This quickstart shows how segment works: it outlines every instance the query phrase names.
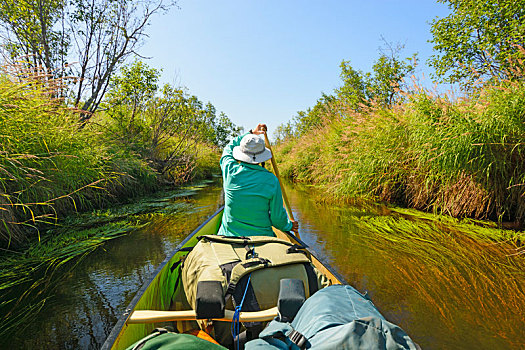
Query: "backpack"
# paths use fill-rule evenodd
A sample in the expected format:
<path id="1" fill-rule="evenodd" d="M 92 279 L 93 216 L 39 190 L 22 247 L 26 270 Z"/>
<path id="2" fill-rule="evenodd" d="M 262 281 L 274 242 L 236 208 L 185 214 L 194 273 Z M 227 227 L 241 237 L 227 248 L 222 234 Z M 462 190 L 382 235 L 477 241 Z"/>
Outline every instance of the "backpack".
<path id="1" fill-rule="evenodd" d="M 245 350 L 292 350 L 305 349 L 320 350 L 327 349 L 383 350 L 413 350 L 420 349 L 401 328 L 387 321 L 369 300 L 352 287 L 348 285 L 333 285 L 317 292 L 314 296 L 306 300 L 291 323 L 274 320 L 259 334 L 259 338 L 246 343 Z"/>
<path id="2" fill-rule="evenodd" d="M 182 281 L 187 299 L 196 312 L 198 319 L 223 318 L 225 305 L 231 307 L 230 302 L 234 306 L 240 303 L 242 296 L 246 293 L 246 298 L 242 311 L 259 311 L 277 306 L 280 280 L 286 278 L 295 278 L 303 281 L 307 298 L 318 290 L 329 283 L 328 279 L 318 272 L 312 264 L 309 255 L 305 248 L 275 237 L 262 236 L 240 237 L 231 237 L 211 235 L 199 236 L 199 242 L 188 255 L 184 261 L 182 269 Z M 247 284 L 248 276 L 251 281 Z"/>

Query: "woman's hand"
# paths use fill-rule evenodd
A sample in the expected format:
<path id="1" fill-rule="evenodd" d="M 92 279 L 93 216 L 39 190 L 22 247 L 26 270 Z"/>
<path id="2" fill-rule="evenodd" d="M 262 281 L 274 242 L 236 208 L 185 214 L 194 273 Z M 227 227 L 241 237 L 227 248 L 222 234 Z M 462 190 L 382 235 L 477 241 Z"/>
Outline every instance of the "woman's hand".
<path id="1" fill-rule="evenodd" d="M 292 227 L 291 231 L 295 233 L 298 233 L 299 225 L 298 221 L 292 221 Z"/>
<path id="2" fill-rule="evenodd" d="M 261 123 L 257 125 L 256 128 L 255 128 L 250 131 L 254 134 L 259 135 L 266 133 L 267 129 L 267 128 L 266 124 L 261 124 Z"/>

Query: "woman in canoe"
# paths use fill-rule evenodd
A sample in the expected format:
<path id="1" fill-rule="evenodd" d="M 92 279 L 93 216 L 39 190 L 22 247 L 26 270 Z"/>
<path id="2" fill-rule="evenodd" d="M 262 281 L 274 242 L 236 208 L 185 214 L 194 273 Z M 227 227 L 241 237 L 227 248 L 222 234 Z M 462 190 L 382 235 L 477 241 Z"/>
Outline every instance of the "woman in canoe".
<path id="1" fill-rule="evenodd" d="M 283 205 L 282 193 L 276 176 L 264 168 L 264 162 L 272 158 L 271 151 L 265 147 L 264 140 L 258 135 L 263 135 L 267 129 L 265 124 L 258 124 L 256 128 L 245 134 L 234 138 L 224 149 L 220 162 L 223 178 L 225 205 L 222 221 L 218 234 L 228 236 L 274 236 L 272 226 L 283 231 L 298 231 L 298 222 L 289 220 Z"/>

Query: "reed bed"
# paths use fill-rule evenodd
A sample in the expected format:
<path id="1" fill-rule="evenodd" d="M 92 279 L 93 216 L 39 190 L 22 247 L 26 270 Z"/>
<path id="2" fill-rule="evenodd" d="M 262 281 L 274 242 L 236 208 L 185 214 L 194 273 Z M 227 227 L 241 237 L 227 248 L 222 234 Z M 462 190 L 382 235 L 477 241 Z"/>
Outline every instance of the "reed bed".
<path id="1" fill-rule="evenodd" d="M 332 110 L 337 112 L 323 115 L 323 125 L 298 139 L 290 139 L 275 147 L 282 174 L 295 182 L 311 184 L 330 194 L 329 198 L 345 201 L 357 197 L 385 201 L 436 213 L 443 213 L 456 217 L 469 217 L 477 219 L 490 219 L 501 222 L 511 221 L 521 225 L 525 220 L 525 82 L 501 82 L 482 87 L 467 98 L 455 98 L 445 95 L 440 96 L 418 87 L 405 94 L 405 101 L 388 109 L 373 105 L 359 112 L 348 108 L 344 100 L 338 100 Z"/>
<path id="2" fill-rule="evenodd" d="M 139 193 L 146 188 L 154 186 L 155 176 L 140 159 L 130 157 L 124 150 L 116 154 L 115 147 L 95 126 L 78 127 L 79 114 L 66 107 L 61 99 L 49 93 L 48 87 L 44 84 L 40 85 L 31 80 L 21 83 L 14 82 L 8 76 L 0 75 L 0 217 L 2 224 L 0 228 L 0 239 L 5 247 L 16 246 L 40 235 L 39 225 L 55 223 L 59 215 L 76 210 L 84 210 L 100 206 L 112 201 L 111 195 L 118 195 L 120 190 L 124 193 L 126 185 L 134 184 L 133 192 Z"/>
<path id="3" fill-rule="evenodd" d="M 66 101 L 68 78 L 53 79 L 43 70 L 28 70 L 22 65 L 12 65 L 0 67 L 0 248 L 16 249 L 41 238 L 41 233 L 69 213 L 104 207 L 155 191 L 165 185 L 180 185 L 189 181 L 203 179 L 218 171 L 219 151 L 214 147 L 191 137 L 187 140 L 176 134 L 165 140 L 165 146 L 157 151 L 169 154 L 174 164 L 164 174 L 147 156 L 147 143 L 125 142 L 116 136 L 106 111 L 90 117 L 89 122 L 82 122 L 82 111 L 69 106 Z M 181 130 L 188 135 L 192 133 L 187 130 Z"/>

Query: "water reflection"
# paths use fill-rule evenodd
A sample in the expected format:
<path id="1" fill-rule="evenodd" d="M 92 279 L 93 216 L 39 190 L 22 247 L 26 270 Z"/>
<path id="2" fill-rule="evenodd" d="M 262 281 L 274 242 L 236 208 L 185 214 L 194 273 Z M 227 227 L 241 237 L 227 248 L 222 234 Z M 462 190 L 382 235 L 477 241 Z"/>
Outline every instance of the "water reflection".
<path id="1" fill-rule="evenodd" d="M 366 290 L 385 317 L 403 328 L 425 349 L 520 349 L 525 347 L 525 326 L 523 310 L 525 310 L 525 256 L 509 256 L 516 248 L 506 243 L 497 244 L 487 240 L 471 238 L 467 232 L 476 228 L 431 220 L 411 218 L 378 206 L 363 207 L 349 206 L 339 207 L 320 204 L 310 192 L 289 190 L 290 198 L 301 226 L 301 238 L 325 256 L 350 284 L 362 291 Z"/>
<path id="2" fill-rule="evenodd" d="M 120 315 L 139 289 L 151 276 L 155 269 L 175 247 L 221 205 L 220 193 L 221 189 L 216 184 L 197 191 L 191 190 L 183 196 L 167 194 L 140 204 L 149 208 L 159 207 L 144 214 L 137 210 L 142 220 L 151 221 L 148 225 L 139 230 L 108 242 L 94 252 L 72 265 L 64 267 L 53 274 L 52 281 L 54 287 L 42 292 L 48 297 L 43 308 L 31 325 L 21 332 L 15 332 L 5 345 L 9 349 L 93 349 L 100 348 Z M 123 206 L 122 211 L 134 211 L 128 206 Z M 113 212 L 119 212 L 117 207 Z"/>
<path id="3" fill-rule="evenodd" d="M 431 219 L 414 218 L 380 206 L 338 206 L 321 204 L 312 191 L 287 189 L 296 217 L 300 222 L 301 238 L 318 252 L 351 284 L 361 291 L 367 291 L 385 317 L 403 328 L 425 349 L 525 349 L 525 328 L 523 313 L 525 309 L 525 255 L 510 256 L 515 247 L 505 243 L 497 244 L 480 238 L 474 239 L 471 234 L 479 228 Z M 145 228 L 109 242 L 74 265 L 65 266 L 46 283 L 54 287 L 43 290 L 39 300 L 46 300 L 44 307 L 29 327 L 8 339 L 5 348 L 86 349 L 100 348 L 126 306 L 155 269 L 183 238 L 219 207 L 221 190 L 219 186 L 213 185 L 201 191 L 190 191 L 183 196 L 164 194 L 155 201 L 147 201 L 140 206 L 156 209 L 143 214 L 140 208 L 123 206 L 120 214 L 139 213 L 142 220 L 150 222 Z"/>

